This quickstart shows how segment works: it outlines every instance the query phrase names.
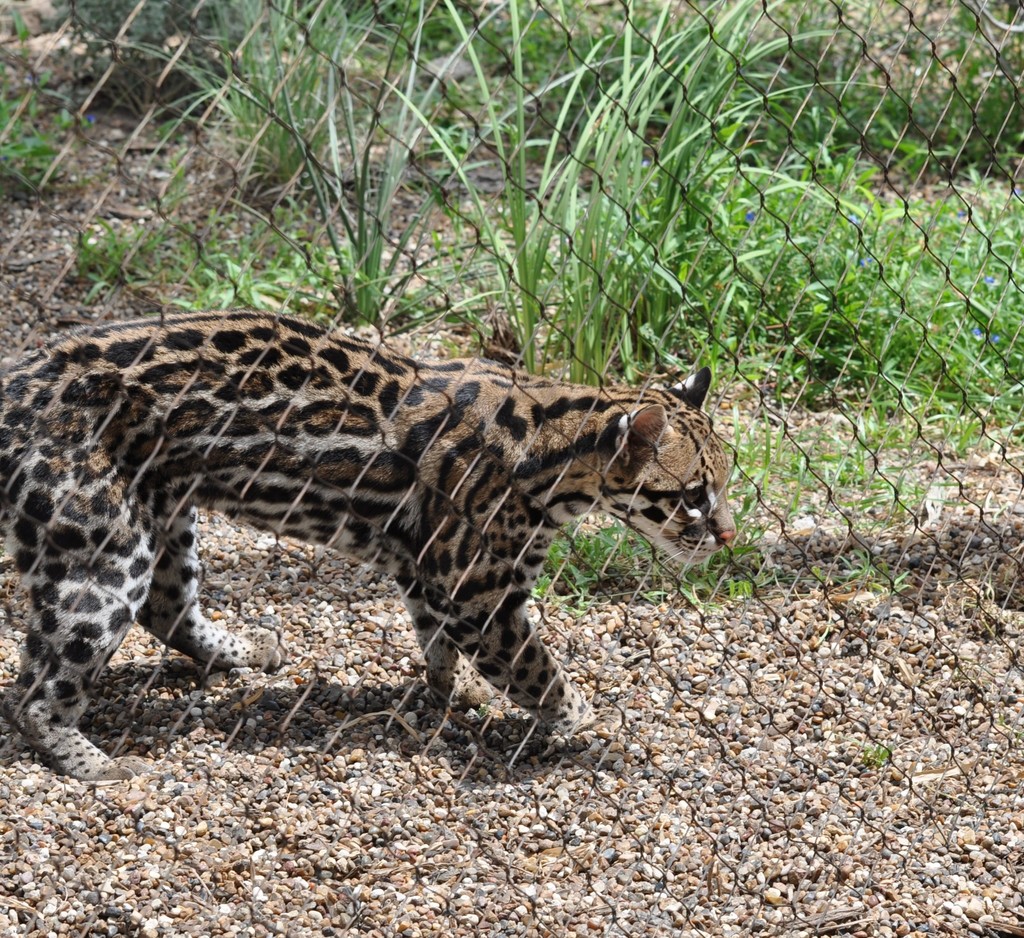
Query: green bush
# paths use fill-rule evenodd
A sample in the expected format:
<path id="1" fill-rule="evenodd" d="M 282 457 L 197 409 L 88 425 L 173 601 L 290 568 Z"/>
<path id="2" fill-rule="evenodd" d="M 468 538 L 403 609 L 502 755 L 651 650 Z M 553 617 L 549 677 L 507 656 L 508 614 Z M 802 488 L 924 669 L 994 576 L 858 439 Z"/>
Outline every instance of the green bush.
<path id="1" fill-rule="evenodd" d="M 956 4 L 940 15 L 916 23 L 909 7 L 862 3 L 842 5 L 818 4 L 779 8 L 776 29 L 795 38 L 780 65 L 788 84 L 807 88 L 808 103 L 797 111 L 774 107 L 775 124 L 767 125 L 767 141 L 777 153 L 797 149 L 809 154 L 823 145 L 837 152 L 851 148 L 862 156 L 898 167 L 914 177 L 925 171 L 950 176 L 976 169 L 1011 175 L 1024 142 L 1024 101 L 1017 87 L 1024 68 L 1024 33 L 1010 32 L 1000 35 L 998 55 L 967 4 Z"/>
<path id="2" fill-rule="evenodd" d="M 35 78 L 20 88 L 15 86 L 13 76 L 4 69 L 0 73 L 0 184 L 5 188 L 9 185 L 24 189 L 37 190 L 50 178 L 60 147 L 55 137 L 44 129 L 38 103 L 38 95 L 44 82 Z M 66 113 L 62 113 L 55 119 L 59 128 L 67 128 L 72 120 Z"/>

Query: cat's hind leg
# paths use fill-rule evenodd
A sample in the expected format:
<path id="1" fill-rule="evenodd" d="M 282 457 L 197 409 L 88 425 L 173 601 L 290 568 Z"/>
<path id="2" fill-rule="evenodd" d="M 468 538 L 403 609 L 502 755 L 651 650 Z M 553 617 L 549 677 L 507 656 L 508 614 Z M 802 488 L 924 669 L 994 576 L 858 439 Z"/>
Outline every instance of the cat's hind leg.
<path id="1" fill-rule="evenodd" d="M 496 688 L 536 717 L 548 732 L 560 735 L 570 735 L 593 726 L 595 719 L 587 699 L 569 679 L 531 624 L 526 613 L 525 594 L 520 601 L 507 598 L 491 611 L 463 610 L 456 604 L 444 623 L 444 631 L 478 673 Z"/>
<path id="2" fill-rule="evenodd" d="M 423 598 L 409 597 L 410 586 L 403 585 L 403 595 L 412 615 L 417 635 L 426 655 L 428 684 L 443 700 L 461 705 L 484 703 L 493 696 L 492 690 L 500 691 L 532 714 L 550 733 L 570 735 L 592 726 L 594 718 L 586 698 L 569 680 L 531 625 L 526 614 L 525 597 L 484 605 L 486 611 L 448 601 L 446 612 L 435 611 Z"/>
<path id="3" fill-rule="evenodd" d="M 279 667 L 285 658 L 277 632 L 256 625 L 235 633 L 202 616 L 198 603 L 200 568 L 198 553 L 197 512 L 192 505 L 180 505 L 174 501 L 175 510 L 168 510 L 158 502 L 153 507 L 160 510 L 155 517 L 156 544 L 154 570 L 148 599 L 139 616 L 140 624 L 169 646 L 212 668 L 223 670 L 235 667 L 250 667 L 271 671 Z"/>
<path id="4" fill-rule="evenodd" d="M 27 636 L 22 654 L 20 676 L 4 696 L 4 713 L 29 743 L 59 771 L 85 780 L 126 779 L 144 770 L 145 762 L 130 757 L 111 759 L 77 729 L 94 683 L 125 636 L 146 596 L 152 567 L 154 541 L 145 512 L 117 486 L 100 482 L 64 498 L 40 491 L 33 494 L 34 518 L 23 512 L 25 523 L 12 525 L 11 543 L 31 604 Z M 45 503 L 48 520 L 39 524 L 39 505 Z"/>

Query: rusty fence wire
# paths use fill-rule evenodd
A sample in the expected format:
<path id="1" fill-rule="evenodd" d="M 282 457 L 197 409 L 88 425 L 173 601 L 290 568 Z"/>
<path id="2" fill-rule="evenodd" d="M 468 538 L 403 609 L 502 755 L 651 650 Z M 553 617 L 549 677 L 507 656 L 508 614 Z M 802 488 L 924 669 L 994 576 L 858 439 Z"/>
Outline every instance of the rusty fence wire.
<path id="1" fill-rule="evenodd" d="M 1017 2 L 500 0 L 7 0 L 0 14 L 0 375 L 57 335 L 151 314 L 244 307 L 292 314 L 419 358 L 485 358 L 606 394 L 609 387 L 665 388 L 707 365 L 714 376 L 706 405 L 732 465 L 729 495 L 738 535 L 708 561 L 680 571 L 623 524 L 587 513 L 553 542 L 529 607 L 540 634 L 604 722 L 597 731 L 549 740 L 501 694 L 472 710 L 447 709 L 428 693 L 414 631 L 393 579 L 326 549 L 260 531 L 213 512 L 202 514 L 202 613 L 230 630 L 259 624 L 283 633 L 289 658 L 277 671 L 203 669 L 136 628 L 94 683 L 82 731 L 106 752 L 147 759 L 149 772 L 98 786 L 47 771 L 8 721 L 0 750 L 0 935 L 852 935 L 857 936 L 1024 935 L 1024 673 L 1019 656 L 1024 604 L 1024 17 Z M 0 685 L 14 687 L 31 604 L 11 548 L 0 555 Z"/>

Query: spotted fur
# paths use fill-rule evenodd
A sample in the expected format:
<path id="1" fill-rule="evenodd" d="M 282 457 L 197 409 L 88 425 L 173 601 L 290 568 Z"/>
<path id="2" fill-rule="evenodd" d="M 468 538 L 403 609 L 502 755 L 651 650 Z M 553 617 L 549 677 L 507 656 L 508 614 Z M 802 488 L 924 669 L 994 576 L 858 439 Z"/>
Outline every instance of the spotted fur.
<path id="1" fill-rule="evenodd" d="M 590 711 L 528 622 L 524 608 L 555 532 L 566 521 L 596 509 L 618 516 L 680 562 L 700 561 L 731 539 L 735 528 L 725 500 L 728 463 L 701 407 L 709 385 L 707 368 L 671 390 L 592 389 L 545 380 L 487 360 L 421 361 L 291 318 L 243 312 L 205 313 L 101 326 L 64 336 L 22 359 L 0 378 L 0 514 L 32 607 L 20 676 L 4 698 L 7 717 L 57 770 L 86 779 L 124 778 L 141 769 L 139 759 L 110 760 L 77 729 L 91 686 L 135 620 L 167 644 L 211 666 L 275 668 L 283 661 L 277 635 L 255 627 L 236 635 L 203 618 L 196 603 L 198 578 L 196 507 L 203 506 L 279 534 L 339 549 L 395 575 L 426 657 L 428 685 L 443 699 L 457 705 L 483 702 L 495 687 L 558 733 L 586 726 Z"/>

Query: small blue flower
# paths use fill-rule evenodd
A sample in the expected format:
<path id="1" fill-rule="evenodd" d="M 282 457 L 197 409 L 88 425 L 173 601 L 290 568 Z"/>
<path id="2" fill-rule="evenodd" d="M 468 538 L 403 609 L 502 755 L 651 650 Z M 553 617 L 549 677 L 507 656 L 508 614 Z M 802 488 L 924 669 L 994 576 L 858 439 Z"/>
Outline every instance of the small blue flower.
<path id="1" fill-rule="evenodd" d="M 95 123 L 96 119 L 95 115 L 90 113 L 91 114 L 86 114 L 85 119 L 87 123 L 91 125 Z"/>
<path id="2" fill-rule="evenodd" d="M 975 327 L 971 330 L 971 334 L 977 339 L 981 339 L 985 336 L 983 332 L 979 327 Z"/>
<path id="3" fill-rule="evenodd" d="M 958 210 L 956 214 L 958 218 L 965 218 L 967 213 L 963 210 Z"/>
<path id="4" fill-rule="evenodd" d="M 859 226 L 861 223 L 859 216 L 852 214 L 847 216 L 849 221 L 855 225 Z"/>
<path id="5" fill-rule="evenodd" d="M 875 263 L 875 259 L 871 257 L 863 258 L 858 260 L 858 266 L 865 267 Z"/>
<path id="6" fill-rule="evenodd" d="M 1024 194 L 1024 190 L 1019 187 L 1014 187 L 1012 191 L 1013 191 L 1013 195 L 1020 197 Z"/>
<path id="7" fill-rule="evenodd" d="M 754 210 L 748 210 L 745 214 L 744 219 L 745 217 L 746 222 L 751 223 L 756 220 L 757 214 Z"/>
<path id="8" fill-rule="evenodd" d="M 1001 336 L 997 334 L 993 334 L 995 335 L 992 335 L 990 340 L 993 344 L 997 343 L 1001 341 Z"/>
<path id="9" fill-rule="evenodd" d="M 994 276 L 984 276 L 984 282 L 989 285 L 993 285 L 997 282 Z"/>

